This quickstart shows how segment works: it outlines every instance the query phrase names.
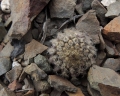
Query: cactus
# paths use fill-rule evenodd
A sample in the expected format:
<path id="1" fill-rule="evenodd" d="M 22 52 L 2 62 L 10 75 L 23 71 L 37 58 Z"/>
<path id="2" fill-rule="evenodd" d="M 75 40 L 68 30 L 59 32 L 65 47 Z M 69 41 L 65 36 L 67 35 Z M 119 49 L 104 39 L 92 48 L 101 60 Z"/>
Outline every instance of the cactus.
<path id="1" fill-rule="evenodd" d="M 71 77 L 75 79 L 75 78 L 81 74 L 85 74 L 83 73 L 92 65 L 96 63 L 95 61 L 97 53 L 97 51 L 93 43 L 92 38 L 91 38 L 85 33 L 84 33 L 72 28 L 71 28 L 63 30 L 65 31 L 61 32 L 58 33 L 56 38 L 50 41 L 52 45 L 48 50 L 49 56 L 50 54 L 49 62 L 55 65 L 55 69 L 54 69 L 56 73 L 61 75 L 62 76 L 67 78 Z"/>

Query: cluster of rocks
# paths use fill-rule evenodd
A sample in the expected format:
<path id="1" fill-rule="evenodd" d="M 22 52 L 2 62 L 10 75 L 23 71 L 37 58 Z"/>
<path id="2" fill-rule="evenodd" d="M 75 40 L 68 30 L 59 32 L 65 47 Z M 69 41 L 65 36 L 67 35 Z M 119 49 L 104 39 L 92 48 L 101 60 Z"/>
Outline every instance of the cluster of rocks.
<path id="1" fill-rule="evenodd" d="M 0 96 L 120 96 L 120 15 L 120 0 L 28 0 L 0 0 L 1 5 L 0 16 Z"/>

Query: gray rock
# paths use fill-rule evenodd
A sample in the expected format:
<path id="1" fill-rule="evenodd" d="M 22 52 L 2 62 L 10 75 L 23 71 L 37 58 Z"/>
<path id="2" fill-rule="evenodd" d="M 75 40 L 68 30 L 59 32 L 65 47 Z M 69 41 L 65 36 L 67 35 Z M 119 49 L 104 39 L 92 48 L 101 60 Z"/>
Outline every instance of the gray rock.
<path id="1" fill-rule="evenodd" d="M 37 21 L 35 22 L 42 23 L 43 23 L 45 19 L 45 14 L 46 13 L 42 12 L 39 14 L 38 15 L 35 20 Z"/>
<path id="2" fill-rule="evenodd" d="M 113 3 L 117 1 L 115 0 L 102 0 L 101 2 L 104 6 L 108 6 Z"/>
<path id="3" fill-rule="evenodd" d="M 38 29 L 33 29 L 31 32 L 34 39 L 38 39 L 39 35 L 39 33 Z"/>
<path id="4" fill-rule="evenodd" d="M 50 14 L 51 18 L 55 18 L 53 17 L 60 18 L 69 18 L 73 16 L 74 14 L 75 4 L 76 6 L 75 1 L 77 0 L 52 0 L 50 3 L 49 10 L 50 8 Z"/>
<path id="5" fill-rule="evenodd" d="M 94 41 L 92 41 L 96 44 L 99 44 L 100 43 L 99 36 L 98 36 L 100 32 L 100 27 L 98 19 L 97 21 L 96 12 L 93 10 L 91 10 L 89 11 L 79 19 L 76 25 L 76 29 L 80 30 L 81 31 L 86 32 L 92 37 Z"/>
<path id="6" fill-rule="evenodd" d="M 94 0 L 91 5 L 93 10 L 97 11 L 96 12 L 96 14 L 100 20 L 101 25 L 105 26 L 107 23 L 107 19 L 106 21 L 105 15 L 107 12 L 107 11 L 104 7 L 98 0 Z"/>
<path id="7" fill-rule="evenodd" d="M 119 59 L 109 58 L 105 61 L 103 68 L 104 67 L 105 68 L 109 68 L 115 70 L 113 71 L 117 71 L 120 70 L 120 57 Z"/>
<path id="8" fill-rule="evenodd" d="M 75 7 L 76 11 L 80 14 L 84 14 L 83 10 L 82 9 L 82 4 L 80 3 L 81 4 L 77 4 Z"/>
<path id="9" fill-rule="evenodd" d="M 91 4 L 93 0 L 82 0 L 82 3 L 83 11 L 85 11 L 85 12 L 91 9 Z"/>
<path id="10" fill-rule="evenodd" d="M 49 83 L 51 87 L 53 87 L 59 91 L 66 91 L 73 92 L 77 92 L 77 88 L 69 81 L 68 80 L 56 75 L 49 75 L 48 80 Z"/>
<path id="11" fill-rule="evenodd" d="M 113 18 L 119 16 L 120 12 L 120 0 L 117 0 L 117 1 L 109 5 L 107 8 L 108 11 L 107 12 L 105 15 L 107 17 L 112 17 Z"/>
<path id="12" fill-rule="evenodd" d="M 114 71 L 111 69 L 107 68 L 103 68 L 96 65 L 93 65 L 90 69 L 88 73 L 88 80 L 90 84 L 91 88 L 92 88 L 96 90 L 100 91 L 100 89 L 98 85 L 100 83 L 106 85 L 110 85 L 111 86 L 120 88 L 120 78 L 119 74 L 118 74 Z"/>
<path id="13" fill-rule="evenodd" d="M 1 42 L 7 33 L 7 32 L 3 24 L 4 23 L 0 23 L 0 42 Z"/>
<path id="14" fill-rule="evenodd" d="M 35 62 L 38 66 L 39 67 L 44 71 L 46 72 L 50 72 L 51 71 L 51 67 L 49 63 L 48 63 L 46 58 L 43 56 L 39 54 L 39 56 L 38 54 L 35 58 L 34 56 L 34 64 Z"/>
<path id="15" fill-rule="evenodd" d="M 3 57 L 5 58 L 0 58 L 0 76 L 4 74 L 8 71 L 9 71 L 12 66 L 11 61 L 10 63 L 10 58 Z"/>

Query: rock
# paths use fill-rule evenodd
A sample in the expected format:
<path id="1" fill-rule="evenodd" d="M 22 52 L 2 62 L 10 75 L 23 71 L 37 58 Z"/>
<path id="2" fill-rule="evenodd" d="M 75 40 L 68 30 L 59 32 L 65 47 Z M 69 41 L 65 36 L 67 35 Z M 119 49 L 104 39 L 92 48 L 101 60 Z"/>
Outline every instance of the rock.
<path id="1" fill-rule="evenodd" d="M 16 96 L 14 92 L 10 91 L 5 87 L 0 84 L 0 96 Z"/>
<path id="2" fill-rule="evenodd" d="M 34 81 L 33 79 L 33 83 L 35 88 L 37 92 L 46 93 L 50 92 L 51 90 L 50 84 L 45 80 L 38 81 Z"/>
<path id="3" fill-rule="evenodd" d="M 28 74 L 30 75 L 33 80 L 38 81 L 42 79 L 45 79 L 47 76 L 47 74 L 36 65 L 37 64 L 32 63 L 31 64 L 26 67 L 25 67 L 23 71 Z"/>
<path id="4" fill-rule="evenodd" d="M 0 57 L 10 57 L 11 53 L 14 49 L 14 48 L 9 41 L 0 53 Z"/>
<path id="5" fill-rule="evenodd" d="M 80 3 L 81 4 L 77 4 L 75 7 L 76 11 L 80 14 L 84 14 L 83 10 L 82 9 L 82 4 Z"/>
<path id="6" fill-rule="evenodd" d="M 24 96 L 35 96 L 34 92 L 35 94 L 35 91 L 33 90 L 29 90 L 28 92 L 23 95 Z"/>
<path id="7" fill-rule="evenodd" d="M 40 67 L 43 71 L 48 72 L 52 71 L 51 70 L 51 67 L 46 58 L 43 56 L 39 54 L 39 56 L 38 54 L 35 58 L 34 56 L 34 63 L 38 65 L 38 67 Z"/>
<path id="8" fill-rule="evenodd" d="M 107 12 L 107 11 L 101 3 L 97 0 L 93 0 L 92 5 L 91 3 L 92 9 L 96 11 L 96 14 L 100 20 L 101 25 L 104 26 L 107 24 L 107 19 L 106 21 L 105 15 Z"/>
<path id="9" fill-rule="evenodd" d="M 70 82 L 68 80 L 63 78 L 59 76 L 53 75 L 49 75 L 48 80 L 49 84 L 50 82 L 51 87 L 53 87 L 59 91 L 66 91 L 73 92 L 77 92 L 77 88 Z"/>
<path id="10" fill-rule="evenodd" d="M 31 21 L 36 17 L 34 16 L 37 16 L 47 4 L 50 0 L 44 0 L 40 1 L 42 0 L 37 1 L 39 0 L 34 0 L 27 2 L 29 1 L 19 0 L 20 1 L 12 0 L 12 1 L 10 0 L 10 5 L 14 4 L 14 6 L 11 6 L 11 14 L 12 24 L 10 29 L 8 33 L 8 37 L 9 36 L 12 38 L 20 39 L 26 34 L 29 29 L 31 25 Z M 36 5 L 36 7 L 33 6 Z"/>
<path id="11" fill-rule="evenodd" d="M 21 84 L 16 80 L 13 81 L 13 82 L 8 85 L 8 88 L 12 91 L 14 91 L 22 88 L 22 84 Z"/>
<path id="12" fill-rule="evenodd" d="M 113 71 L 117 71 L 120 70 L 120 59 L 108 58 L 105 62 L 103 67 L 105 68 L 109 68 L 115 70 Z"/>
<path id="13" fill-rule="evenodd" d="M 52 0 L 50 3 L 49 10 L 50 8 L 50 14 L 51 18 L 56 18 L 54 17 L 59 18 L 69 18 L 73 16 L 74 14 L 75 4 L 76 6 L 75 1 L 76 0 L 65 0 L 67 1 L 63 0 Z"/>
<path id="14" fill-rule="evenodd" d="M 25 47 L 24 60 L 26 60 L 30 58 L 37 56 L 36 55 L 41 53 L 47 49 L 48 48 L 37 41 L 33 39 L 30 43 L 26 44 Z"/>
<path id="15" fill-rule="evenodd" d="M 2 11 L 6 13 L 10 13 L 10 0 L 2 0 L 1 3 L 1 7 Z"/>
<path id="16" fill-rule="evenodd" d="M 41 93 L 43 94 L 39 95 L 40 96 L 51 96 L 48 94 Z M 58 96 L 58 95 L 57 94 L 57 96 Z"/>
<path id="17" fill-rule="evenodd" d="M 0 22 L 0 43 L 2 41 L 7 33 L 7 32 L 3 24 L 3 23 Z M 2 0 L 4 1 L 6 0 Z"/>
<path id="18" fill-rule="evenodd" d="M 120 35 L 119 32 L 120 34 L 120 16 L 117 17 L 112 20 L 104 27 L 103 32 L 103 33 L 106 37 L 108 39 L 111 41 L 113 41 L 117 43 L 119 43 L 120 41 L 120 37 L 119 39 Z"/>
<path id="19" fill-rule="evenodd" d="M 115 87 L 107 85 L 101 84 L 99 84 L 100 92 L 102 96 L 120 96 L 120 88 Z"/>
<path id="20" fill-rule="evenodd" d="M 101 2 L 104 6 L 108 6 L 113 3 L 117 1 L 115 0 L 102 0 Z"/>
<path id="21" fill-rule="evenodd" d="M 98 36 L 100 32 L 100 30 L 99 21 L 97 20 L 96 13 L 94 10 L 91 10 L 89 11 L 79 19 L 76 25 L 76 29 L 80 30 L 84 32 L 86 32 L 92 37 L 94 42 L 96 43 L 94 44 L 99 44 L 100 43 L 99 36 Z"/>
<path id="22" fill-rule="evenodd" d="M 43 12 L 39 13 L 35 20 L 37 21 L 35 22 L 42 23 L 43 23 L 45 19 L 45 14 L 46 13 Z"/>
<path id="23" fill-rule="evenodd" d="M 119 7 L 120 3 L 120 0 L 117 0 L 117 1 L 109 5 L 107 8 L 108 11 L 107 12 L 105 15 L 107 17 L 112 17 L 113 18 L 119 16 L 120 12 L 119 9 L 120 11 L 120 5 Z"/>
<path id="24" fill-rule="evenodd" d="M 22 71 L 22 67 L 20 66 L 15 66 L 12 70 L 8 71 L 5 76 L 6 76 L 7 80 L 10 82 L 12 82 L 18 79 Z"/>
<path id="25" fill-rule="evenodd" d="M 39 33 L 38 29 L 34 29 L 30 32 L 32 33 L 32 37 L 35 39 L 38 39 L 40 33 Z"/>
<path id="26" fill-rule="evenodd" d="M 4 46 L 2 45 L 0 45 L 0 52 L 1 52 Z"/>
<path id="27" fill-rule="evenodd" d="M 17 66 L 20 66 L 21 68 L 21 63 L 20 65 L 17 61 L 13 61 L 12 65 L 12 69 L 13 68 Z"/>
<path id="28" fill-rule="evenodd" d="M 120 85 L 120 81 L 119 83 L 120 79 L 119 73 L 118 75 L 115 71 L 114 71 L 108 68 L 103 68 L 96 65 L 95 65 L 91 67 L 88 73 L 88 80 L 90 84 L 91 88 L 95 89 L 96 90 L 100 91 L 100 89 L 98 85 L 100 83 L 105 85 L 109 85 L 114 87 L 118 87 L 119 89 Z"/>
<path id="29" fill-rule="evenodd" d="M 88 83 L 87 89 L 90 95 L 93 96 L 101 96 L 100 92 L 96 90 L 95 90 L 89 86 L 91 85 L 89 84 Z"/>
<path id="30" fill-rule="evenodd" d="M 62 92 L 55 89 L 54 88 L 50 94 L 50 96 L 61 96 Z"/>
<path id="31" fill-rule="evenodd" d="M 20 64 L 25 67 L 32 63 L 34 63 L 34 58 L 28 58 L 30 59 L 25 60 Z"/>
<path id="32" fill-rule="evenodd" d="M 93 0 L 82 0 L 82 5 L 83 11 L 87 12 L 87 11 L 91 9 L 91 4 Z"/>
<path id="33" fill-rule="evenodd" d="M 77 92 L 75 93 L 65 92 L 69 95 L 67 96 L 85 96 L 82 92 L 80 88 L 77 88 Z"/>
<path id="34" fill-rule="evenodd" d="M 9 71 L 12 66 L 10 60 L 10 58 L 9 58 L 3 57 L 5 58 L 0 58 L 0 76 L 4 74 L 8 71 Z"/>
<path id="35" fill-rule="evenodd" d="M 116 48 L 119 53 L 120 53 L 120 43 L 118 43 L 117 45 L 116 43 Z"/>
<path id="36" fill-rule="evenodd" d="M 106 47 L 105 42 L 103 38 L 102 33 L 99 34 L 100 42 L 99 50 L 103 51 L 105 48 Z"/>

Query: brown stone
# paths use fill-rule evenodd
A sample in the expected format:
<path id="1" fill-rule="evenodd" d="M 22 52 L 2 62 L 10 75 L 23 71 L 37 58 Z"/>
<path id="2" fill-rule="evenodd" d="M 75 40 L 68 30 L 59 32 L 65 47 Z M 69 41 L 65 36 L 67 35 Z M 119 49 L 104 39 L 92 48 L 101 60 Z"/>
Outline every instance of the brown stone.
<path id="1" fill-rule="evenodd" d="M 36 55 L 41 53 L 47 49 L 48 48 L 37 41 L 33 39 L 31 42 L 26 45 L 25 44 L 25 48 L 24 59 L 26 60 L 36 56 Z"/>
<path id="2" fill-rule="evenodd" d="M 77 92 L 77 88 L 69 81 L 68 80 L 56 75 L 49 75 L 48 80 L 49 84 L 50 82 L 51 87 L 53 87 L 59 91 L 66 91 L 73 92 Z"/>
<path id="3" fill-rule="evenodd" d="M 103 30 L 103 35 L 104 33 L 105 37 L 112 41 L 117 42 L 117 43 L 120 42 L 120 37 L 119 39 L 120 35 L 120 16 L 117 17 L 112 20 L 105 26 Z"/>
<path id="4" fill-rule="evenodd" d="M 28 92 L 23 95 L 24 96 L 35 96 L 34 92 L 35 94 L 35 91 L 33 90 L 29 90 Z"/>

